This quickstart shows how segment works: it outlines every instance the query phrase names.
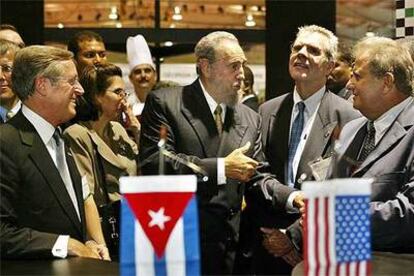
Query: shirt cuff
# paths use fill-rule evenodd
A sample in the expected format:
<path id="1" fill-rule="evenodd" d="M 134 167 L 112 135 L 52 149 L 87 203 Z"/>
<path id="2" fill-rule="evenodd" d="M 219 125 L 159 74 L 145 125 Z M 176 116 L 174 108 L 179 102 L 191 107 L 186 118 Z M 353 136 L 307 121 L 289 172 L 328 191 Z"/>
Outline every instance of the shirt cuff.
<path id="1" fill-rule="evenodd" d="M 67 257 L 68 249 L 69 235 L 60 235 L 56 241 L 52 249 L 52 255 L 55 257 L 61 258 L 65 258 Z"/>
<path id="2" fill-rule="evenodd" d="M 217 161 L 217 183 L 218 185 L 222 185 L 226 184 L 225 167 L 225 163 L 224 158 L 218 158 Z"/>
<path id="3" fill-rule="evenodd" d="M 299 213 L 299 209 L 293 206 L 293 201 L 295 198 L 300 192 L 301 191 L 293 191 L 289 196 L 286 203 L 286 209 L 287 213 Z"/>

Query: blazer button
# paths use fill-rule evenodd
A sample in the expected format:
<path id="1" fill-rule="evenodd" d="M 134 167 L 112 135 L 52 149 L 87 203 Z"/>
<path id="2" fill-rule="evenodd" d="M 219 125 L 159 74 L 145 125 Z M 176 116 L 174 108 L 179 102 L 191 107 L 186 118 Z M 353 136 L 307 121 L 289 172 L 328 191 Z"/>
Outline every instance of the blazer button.
<path id="1" fill-rule="evenodd" d="M 237 212 L 237 210 L 232 208 L 230 209 L 229 210 L 229 218 L 231 219 Z"/>
<path id="2" fill-rule="evenodd" d="M 331 133 L 327 132 L 324 134 L 324 138 L 327 138 L 331 135 L 329 134 Z"/>

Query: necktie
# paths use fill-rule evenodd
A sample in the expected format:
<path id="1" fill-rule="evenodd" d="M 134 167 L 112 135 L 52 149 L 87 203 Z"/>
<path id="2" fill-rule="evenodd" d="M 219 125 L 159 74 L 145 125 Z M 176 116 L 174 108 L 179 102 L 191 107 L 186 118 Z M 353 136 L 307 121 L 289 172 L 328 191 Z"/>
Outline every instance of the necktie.
<path id="1" fill-rule="evenodd" d="M 367 134 L 365 138 L 364 142 L 362 146 L 361 151 L 358 158 L 358 161 L 363 162 L 372 151 L 374 150 L 375 146 L 375 129 L 373 121 L 369 121 L 367 124 Z"/>
<path id="2" fill-rule="evenodd" d="M 72 183 L 65 156 L 65 151 L 63 139 L 62 140 L 60 129 L 58 128 L 57 127 L 53 135 L 53 138 L 55 142 L 56 158 L 56 165 L 58 169 L 60 175 L 64 183 L 66 189 L 70 197 L 75 209 L 79 219 L 80 221 L 80 216 L 77 199 L 76 196 Z"/>
<path id="3" fill-rule="evenodd" d="M 222 133 L 223 126 L 222 117 L 222 109 L 220 105 L 217 105 L 217 106 L 214 112 L 214 117 L 218 133 L 220 136 Z"/>
<path id="4" fill-rule="evenodd" d="M 288 176 L 287 180 L 289 185 L 293 186 L 295 181 L 293 174 L 293 160 L 302 134 L 304 123 L 304 113 L 305 105 L 303 102 L 299 102 L 298 104 L 297 102 L 298 111 L 299 111 L 292 125 L 291 133 L 290 138 L 289 144 L 288 159 L 288 169 L 287 167 Z"/>

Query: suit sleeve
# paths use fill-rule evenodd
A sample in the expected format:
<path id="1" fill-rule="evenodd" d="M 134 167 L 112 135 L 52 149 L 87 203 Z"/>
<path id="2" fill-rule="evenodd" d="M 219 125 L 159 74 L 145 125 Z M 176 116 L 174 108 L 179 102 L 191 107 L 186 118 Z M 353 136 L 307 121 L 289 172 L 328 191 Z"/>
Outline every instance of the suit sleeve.
<path id="1" fill-rule="evenodd" d="M 179 157 L 188 161 L 190 161 L 202 167 L 207 172 L 209 177 L 208 186 L 216 191 L 217 187 L 217 158 L 211 158 L 201 159 L 195 156 L 177 153 L 176 146 L 176 140 L 171 122 L 168 118 L 170 110 L 166 110 L 165 103 L 153 93 L 150 93 L 147 98 L 141 119 L 141 123 L 140 152 L 139 156 L 141 171 L 144 175 L 158 175 L 159 153 L 158 143 L 160 139 L 160 130 L 161 126 L 165 126 L 167 129 L 167 137 L 165 147 L 165 149 L 175 154 Z M 189 174 L 193 172 L 188 168 L 176 161 L 166 158 L 165 161 L 165 174 Z"/>
<path id="2" fill-rule="evenodd" d="M 13 155 L 9 152 L 17 149 L 10 149 L 10 143 L 5 144 L 5 141 L 0 141 L 0 230 L 0 238 L 1 258 L 9 259 L 40 258 L 53 258 L 52 251 L 53 246 L 59 235 L 49 233 L 41 232 L 19 225 L 19 221 L 16 209 L 19 203 L 19 191 L 24 188 L 19 177 L 19 172 L 18 168 L 11 158 Z"/>
<path id="3" fill-rule="evenodd" d="M 406 169 L 406 174 L 399 172 L 385 174 L 378 177 L 373 185 L 377 186 L 381 190 L 381 194 L 377 194 L 375 199 L 370 203 L 372 230 L 372 245 L 374 250 L 401 251 L 412 251 L 414 248 L 414 233 L 413 229 L 414 225 L 414 160 Z M 389 196 L 396 195 L 392 198 Z"/>

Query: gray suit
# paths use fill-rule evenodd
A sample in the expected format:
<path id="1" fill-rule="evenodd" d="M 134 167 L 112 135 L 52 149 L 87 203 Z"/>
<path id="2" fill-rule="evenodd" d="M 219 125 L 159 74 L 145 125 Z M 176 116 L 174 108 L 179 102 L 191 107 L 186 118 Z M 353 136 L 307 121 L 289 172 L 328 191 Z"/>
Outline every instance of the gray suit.
<path id="1" fill-rule="evenodd" d="M 313 178 L 309 162 L 321 157 L 328 157 L 332 154 L 334 137 L 337 133 L 347 122 L 360 116 L 359 112 L 355 110 L 349 102 L 326 90 L 323 96 L 309 135 L 302 153 L 297 170 L 295 182 L 295 188 L 300 189 L 302 182 Z M 299 218 L 299 214 L 286 213 L 285 208 L 288 197 L 295 190 L 287 186 L 283 189 L 273 181 L 264 181 L 261 186 L 272 198 L 272 206 L 264 205 L 255 192 L 253 196 L 248 196 L 247 211 L 246 215 L 250 215 L 255 222 L 256 231 L 258 231 L 254 261 L 255 273 L 262 274 L 289 273 L 289 268 L 283 269 L 284 263 L 277 263 L 275 258 L 267 253 L 261 246 L 261 233 L 256 228 L 263 226 L 277 228 L 286 228 Z M 291 115 L 293 108 L 293 92 L 278 97 L 262 104 L 259 111 L 263 118 L 262 132 L 263 150 L 271 171 L 281 183 L 285 183 L 288 160 L 288 150 Z"/>
<path id="2" fill-rule="evenodd" d="M 372 244 L 373 250 L 383 251 L 406 252 L 414 253 L 414 138 L 414 102 L 412 101 L 401 113 L 387 131 L 374 149 L 360 166 L 353 170 L 348 169 L 350 165 L 343 156 L 351 146 L 355 135 L 365 124 L 367 118 L 359 118 L 346 125 L 341 135 L 342 149 L 338 165 L 338 175 L 344 177 L 373 177 L 375 180 L 372 186 L 371 204 Z"/>

